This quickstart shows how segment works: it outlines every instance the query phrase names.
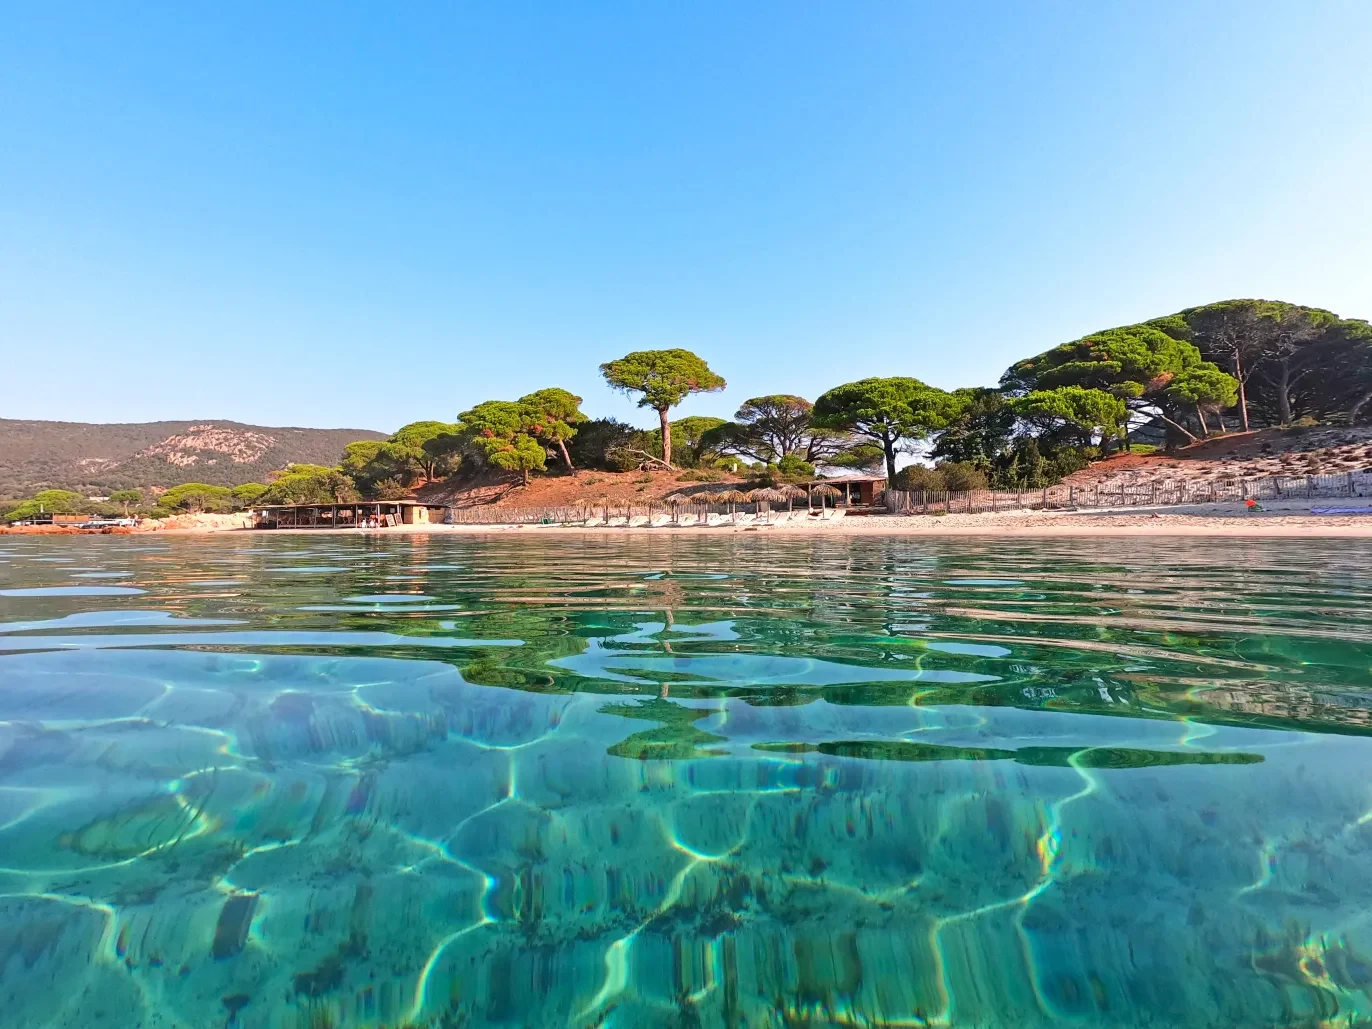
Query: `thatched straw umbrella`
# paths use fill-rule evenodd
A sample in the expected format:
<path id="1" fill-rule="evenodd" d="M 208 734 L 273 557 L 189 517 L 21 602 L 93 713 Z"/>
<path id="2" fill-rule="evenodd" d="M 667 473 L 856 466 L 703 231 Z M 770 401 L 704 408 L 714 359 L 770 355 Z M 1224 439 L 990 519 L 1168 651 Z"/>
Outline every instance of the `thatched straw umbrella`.
<path id="1" fill-rule="evenodd" d="M 747 495 L 748 500 L 753 503 L 764 502 L 769 503 L 768 517 L 766 521 L 770 521 L 770 504 L 778 503 L 786 499 L 786 494 L 780 490 L 768 487 L 751 490 Z"/>
<path id="2" fill-rule="evenodd" d="M 603 494 L 597 498 L 590 500 L 583 500 L 582 503 L 588 505 L 588 512 L 593 513 L 597 506 L 603 508 L 603 513 L 602 520 L 608 524 L 610 499 L 607 494 Z"/>
<path id="3" fill-rule="evenodd" d="M 731 520 L 736 521 L 736 504 L 742 502 L 748 502 L 749 495 L 737 489 L 731 489 L 722 492 L 716 495 L 717 502 L 728 503 L 731 508 Z"/>
<path id="4" fill-rule="evenodd" d="M 675 492 L 665 497 L 663 502 L 671 506 L 672 512 L 672 518 L 674 522 L 679 522 L 679 506 L 692 503 L 692 499 L 686 494 Z"/>
<path id="5" fill-rule="evenodd" d="M 786 485 L 779 488 L 777 491 L 788 503 L 788 512 L 793 510 L 794 504 L 794 500 L 799 497 L 808 497 L 808 492 L 804 487 L 797 485 Z"/>
<path id="6" fill-rule="evenodd" d="M 811 488 L 810 492 L 811 496 L 815 496 L 821 498 L 821 510 L 825 506 L 823 502 L 824 498 L 836 498 L 842 495 L 842 491 L 830 484 L 821 484 Z"/>

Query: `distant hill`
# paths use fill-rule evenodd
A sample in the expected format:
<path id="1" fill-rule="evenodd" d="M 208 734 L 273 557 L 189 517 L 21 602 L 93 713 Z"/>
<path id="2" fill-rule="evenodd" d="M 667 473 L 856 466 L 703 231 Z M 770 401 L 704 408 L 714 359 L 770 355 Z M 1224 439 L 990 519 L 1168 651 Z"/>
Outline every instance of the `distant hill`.
<path id="1" fill-rule="evenodd" d="M 0 419 L 0 497 L 19 497 L 44 488 L 57 487 L 92 493 L 124 488 L 164 487 L 192 481 L 226 486 L 264 480 L 268 473 L 291 463 L 338 464 L 346 444 L 359 440 L 386 439 L 386 434 L 370 430 L 256 426 L 227 421 L 168 421 L 112 424 Z"/>

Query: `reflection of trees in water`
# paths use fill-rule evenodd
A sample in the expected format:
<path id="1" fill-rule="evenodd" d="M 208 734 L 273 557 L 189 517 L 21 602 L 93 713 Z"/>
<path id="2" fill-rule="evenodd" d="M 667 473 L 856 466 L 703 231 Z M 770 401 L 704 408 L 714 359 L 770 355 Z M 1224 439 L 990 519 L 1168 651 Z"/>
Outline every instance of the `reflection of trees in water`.
<path id="1" fill-rule="evenodd" d="M 704 732 L 696 727 L 696 722 L 715 713 L 712 709 L 692 708 L 667 700 L 665 694 L 668 688 L 665 683 L 656 698 L 635 704 L 610 704 L 600 708 L 598 713 L 659 723 L 657 727 L 635 733 L 606 749 L 608 755 L 643 760 L 685 760 L 724 755 L 724 750 L 708 749 L 708 745 L 726 742 L 725 737 Z"/>
<path id="2" fill-rule="evenodd" d="M 1372 653 L 1356 599 L 1366 551 L 1344 544 L 1283 550 L 1254 543 L 1149 540 L 1145 553 L 1075 541 L 956 541 L 839 538 L 769 539 L 657 537 L 466 540 L 437 537 L 320 534 L 168 543 L 165 549 L 116 559 L 150 590 L 147 604 L 182 616 L 243 619 L 245 629 L 384 631 L 413 637 L 519 638 L 523 647 L 482 650 L 288 648 L 294 654 L 385 654 L 453 663 L 473 683 L 534 692 L 635 692 L 638 687 L 587 678 L 547 664 L 656 617 L 666 626 L 656 640 L 605 644 L 629 652 L 648 647 L 677 658 L 727 654 L 808 656 L 860 666 L 952 669 L 996 676 L 989 684 L 857 684 L 824 688 L 672 680 L 671 694 L 679 699 L 731 696 L 761 707 L 805 703 L 820 697 L 839 705 L 984 705 L 1354 733 L 1372 729 L 1372 715 L 1360 699 Z M 358 610 L 309 611 L 311 605 L 343 607 L 348 596 L 409 590 L 461 608 L 451 613 L 404 612 L 402 605 L 358 605 Z M 924 643 L 938 638 L 1003 646 L 1013 652 L 1005 657 L 931 653 Z M 730 620 L 738 640 L 689 639 L 691 625 Z M 262 588 L 206 591 L 195 582 L 219 577 L 268 584 Z M 947 579 L 1020 580 L 1014 586 L 949 585 Z M 318 565 L 342 569 L 289 575 L 281 569 Z M 1315 665 L 1321 681 L 1306 681 Z"/>
<path id="3" fill-rule="evenodd" d="M 1167 751 L 1124 747 L 1025 747 L 1014 749 L 978 748 L 899 741 L 853 740 L 849 741 L 830 741 L 814 744 L 787 742 L 754 744 L 753 749 L 768 752 L 797 753 L 818 753 L 831 756 L 887 761 L 916 762 L 943 761 L 991 761 L 1010 760 L 1018 764 L 1040 767 L 1069 767 L 1103 769 L 1120 769 L 1201 764 L 1254 764 L 1264 761 L 1263 755 L 1238 752 Z"/>

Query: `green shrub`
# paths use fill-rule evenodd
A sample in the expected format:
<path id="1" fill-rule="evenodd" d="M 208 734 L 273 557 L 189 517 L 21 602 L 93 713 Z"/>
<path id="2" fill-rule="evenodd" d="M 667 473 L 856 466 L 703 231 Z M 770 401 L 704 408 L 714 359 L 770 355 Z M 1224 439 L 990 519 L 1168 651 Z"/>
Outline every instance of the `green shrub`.
<path id="1" fill-rule="evenodd" d="M 988 485 L 988 478 L 983 470 L 968 462 L 951 461 L 939 464 L 935 470 L 942 477 L 945 489 L 953 491 L 969 491 L 986 489 Z"/>
<path id="2" fill-rule="evenodd" d="M 677 482 L 718 482 L 724 479 L 723 472 L 707 469 L 688 469 L 677 476 Z"/>
<path id="3" fill-rule="evenodd" d="M 404 499 L 410 495 L 410 490 L 396 478 L 385 478 L 374 483 L 370 491 L 373 500 L 390 501 Z"/>
<path id="4" fill-rule="evenodd" d="M 1050 471 L 1050 478 L 1056 481 L 1088 466 L 1090 462 L 1089 456 L 1081 450 L 1066 448 L 1056 452 L 1048 463 Z M 1043 485 L 1053 484 L 1047 482 Z"/>
<path id="5" fill-rule="evenodd" d="M 914 464 L 899 470 L 891 483 L 892 488 L 909 492 L 936 492 L 948 489 L 941 470 L 922 465 Z"/>
<path id="6" fill-rule="evenodd" d="M 816 475 L 814 466 L 796 454 L 786 454 L 775 464 L 775 472 L 784 480 L 793 481 L 812 478 Z"/>

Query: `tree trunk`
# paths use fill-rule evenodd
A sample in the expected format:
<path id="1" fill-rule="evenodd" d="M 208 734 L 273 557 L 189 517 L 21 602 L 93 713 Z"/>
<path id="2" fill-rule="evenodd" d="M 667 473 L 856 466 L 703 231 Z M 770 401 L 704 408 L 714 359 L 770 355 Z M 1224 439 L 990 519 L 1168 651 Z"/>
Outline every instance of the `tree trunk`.
<path id="1" fill-rule="evenodd" d="M 1290 377 L 1289 359 L 1283 359 L 1279 364 L 1280 371 L 1277 384 L 1280 417 L 1282 425 L 1289 425 L 1292 420 L 1292 412 L 1289 393 Z"/>
<path id="2" fill-rule="evenodd" d="M 1358 417 L 1364 407 L 1372 402 L 1372 391 L 1370 391 L 1360 399 L 1353 406 L 1350 411 L 1350 425 L 1355 425 Z"/>
<path id="3" fill-rule="evenodd" d="M 1246 386 L 1239 351 L 1236 346 L 1233 359 L 1234 376 L 1238 384 L 1238 395 L 1241 418 L 1242 430 L 1247 433 L 1250 429 L 1248 411 L 1246 401 Z"/>
<path id="4" fill-rule="evenodd" d="M 527 468 L 522 469 L 523 485 L 527 487 L 530 483 L 530 470 Z"/>
<path id="5" fill-rule="evenodd" d="M 1158 416 L 1162 421 L 1178 430 L 1193 442 L 1200 442 L 1196 436 L 1183 426 L 1169 418 L 1159 410 Z"/>
<path id="6" fill-rule="evenodd" d="M 672 461 L 672 447 L 670 426 L 668 417 L 669 409 L 665 407 L 658 409 L 661 424 L 663 444 L 663 461 L 668 470 L 675 470 Z"/>
<path id="7" fill-rule="evenodd" d="M 1204 437 L 1208 437 L 1209 431 L 1203 409 L 1200 404 L 1196 404 L 1196 411 L 1199 423 Z"/>
<path id="8" fill-rule="evenodd" d="M 563 459 L 569 471 L 575 470 L 564 440 L 558 440 L 558 445 Z"/>
<path id="9" fill-rule="evenodd" d="M 882 440 L 888 475 L 888 483 L 893 481 L 896 475 L 895 459 L 895 441 L 887 435 Z"/>

